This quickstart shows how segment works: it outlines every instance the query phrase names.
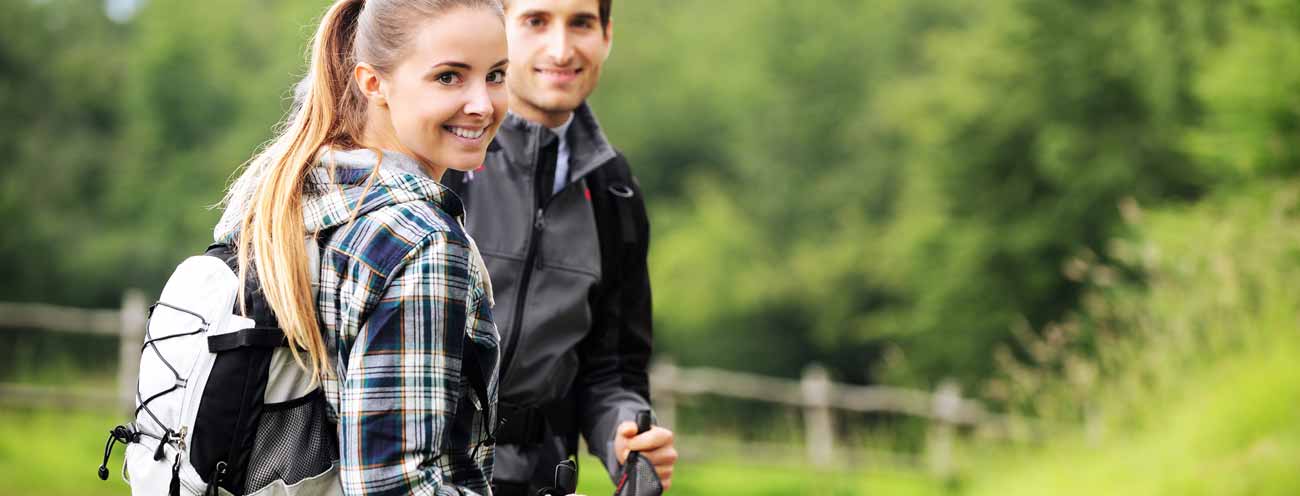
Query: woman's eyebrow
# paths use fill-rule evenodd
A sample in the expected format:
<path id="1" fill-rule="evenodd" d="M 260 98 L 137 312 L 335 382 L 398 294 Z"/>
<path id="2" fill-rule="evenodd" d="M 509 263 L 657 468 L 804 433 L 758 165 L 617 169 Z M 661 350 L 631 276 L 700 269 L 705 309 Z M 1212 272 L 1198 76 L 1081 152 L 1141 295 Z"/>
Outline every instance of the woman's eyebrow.
<path id="1" fill-rule="evenodd" d="M 467 70 L 472 69 L 472 66 L 466 63 L 457 61 L 442 61 L 431 66 L 431 70 L 437 69 L 442 66 L 449 66 L 463 69 Z"/>
<path id="2" fill-rule="evenodd" d="M 468 70 L 472 70 L 472 65 L 463 62 L 455 61 L 442 61 L 431 66 L 431 71 L 436 70 L 441 67 L 446 66 Z M 508 59 L 502 59 L 490 67 L 494 68 L 508 64 Z"/>

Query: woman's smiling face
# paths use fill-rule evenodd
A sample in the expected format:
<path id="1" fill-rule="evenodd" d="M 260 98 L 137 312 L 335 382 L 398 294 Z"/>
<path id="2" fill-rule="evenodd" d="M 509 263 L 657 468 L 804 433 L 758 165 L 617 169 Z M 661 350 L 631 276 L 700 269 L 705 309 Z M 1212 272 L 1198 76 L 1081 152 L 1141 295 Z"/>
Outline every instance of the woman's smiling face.
<path id="1" fill-rule="evenodd" d="M 368 125 L 381 129 L 367 129 L 367 134 L 376 138 L 369 145 L 395 149 L 409 154 L 435 168 L 436 176 L 446 169 L 465 171 L 472 170 L 483 163 L 487 149 L 507 111 L 508 94 L 505 84 L 507 48 L 504 26 L 501 17 L 487 9 L 462 7 L 453 9 L 420 24 L 402 58 L 389 75 L 377 75 L 368 82 L 363 70 L 358 70 L 359 84 L 371 100 L 371 118 Z"/>

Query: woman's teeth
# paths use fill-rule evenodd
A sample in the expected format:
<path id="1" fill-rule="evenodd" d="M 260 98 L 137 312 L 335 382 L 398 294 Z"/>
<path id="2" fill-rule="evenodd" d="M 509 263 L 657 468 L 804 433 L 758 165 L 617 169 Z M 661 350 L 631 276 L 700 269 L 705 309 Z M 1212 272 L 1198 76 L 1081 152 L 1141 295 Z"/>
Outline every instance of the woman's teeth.
<path id="1" fill-rule="evenodd" d="M 477 139 L 483 136 L 487 128 L 483 128 L 475 130 L 465 128 L 449 126 L 444 126 L 448 131 L 457 136 L 468 139 Z"/>

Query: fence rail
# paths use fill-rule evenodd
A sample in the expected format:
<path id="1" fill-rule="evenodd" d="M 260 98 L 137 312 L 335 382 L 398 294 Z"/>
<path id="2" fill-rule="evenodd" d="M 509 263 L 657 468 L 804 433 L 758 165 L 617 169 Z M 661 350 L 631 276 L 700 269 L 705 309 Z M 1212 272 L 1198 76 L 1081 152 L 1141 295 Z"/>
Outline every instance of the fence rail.
<path id="1" fill-rule="evenodd" d="M 800 408 L 802 412 L 807 462 L 816 467 L 833 467 L 837 458 L 834 410 L 864 413 L 888 413 L 926 418 L 933 422 L 927 433 L 927 465 L 938 475 L 947 475 L 953 470 L 951 454 L 956 428 L 960 426 L 977 426 L 1001 422 L 999 417 L 989 414 L 979 402 L 964 398 L 955 382 L 945 380 L 934 392 L 885 386 L 859 386 L 832 382 L 826 370 L 818 364 L 809 364 L 799 381 L 703 367 L 683 368 L 662 360 L 652 366 L 651 377 L 655 407 L 661 423 L 670 427 L 675 424 L 677 398 L 683 396 L 712 395 L 781 404 Z"/>
<path id="2" fill-rule="evenodd" d="M 956 428 L 960 426 L 977 426 L 999 422 L 980 403 L 963 397 L 955 382 L 946 381 L 933 391 L 928 391 L 884 386 L 859 386 L 832 382 L 825 368 L 815 364 L 808 365 L 799 381 L 703 367 L 684 368 L 661 359 L 651 367 L 651 381 L 660 423 L 671 428 L 675 423 L 678 398 L 690 396 L 710 395 L 780 404 L 800 408 L 803 420 L 807 461 L 816 467 L 831 467 L 836 459 L 835 412 L 889 413 L 926 418 L 933 422 L 927 433 L 926 464 L 940 476 L 952 471 L 951 451 Z M 110 408 L 116 406 L 128 411 L 134 408 L 134 395 L 148 304 L 144 293 L 132 289 L 125 294 L 120 308 L 116 310 L 75 308 L 36 303 L 0 303 L 0 329 L 9 328 L 119 336 L 119 366 L 116 393 L 17 384 L 0 384 L 0 406 L 27 405 L 52 406 L 63 408 Z"/>
<path id="3" fill-rule="evenodd" d="M 18 384 L 0 384 L 0 402 L 9 405 L 21 402 L 30 405 L 58 405 L 68 407 L 98 408 L 111 407 L 114 403 L 125 412 L 134 409 L 135 385 L 148 310 L 147 298 L 142 291 L 130 290 L 124 294 L 121 307 L 116 310 L 75 308 L 38 303 L 18 303 L 0 302 L 0 329 L 29 329 L 57 332 L 118 336 L 118 352 L 119 362 L 116 392 L 107 394 L 101 391 L 69 391 L 64 388 L 47 388 Z"/>
<path id="4" fill-rule="evenodd" d="M 32 328 L 55 332 L 65 332 L 116 336 L 120 334 L 121 324 L 120 320 L 121 310 L 105 310 L 65 307 L 40 303 L 12 303 L 0 302 L 0 326 L 14 328 Z"/>

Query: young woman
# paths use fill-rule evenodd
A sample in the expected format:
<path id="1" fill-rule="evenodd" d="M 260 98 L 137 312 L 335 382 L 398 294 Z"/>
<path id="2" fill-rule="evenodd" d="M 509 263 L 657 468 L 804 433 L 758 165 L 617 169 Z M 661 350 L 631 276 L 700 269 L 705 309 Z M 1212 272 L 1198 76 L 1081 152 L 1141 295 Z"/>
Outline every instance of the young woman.
<path id="1" fill-rule="evenodd" d="M 483 163 L 487 148 L 506 113 L 506 41 L 501 8 L 497 0 L 337 0 L 327 11 L 313 41 L 309 73 L 299 87 L 299 98 L 280 135 L 255 157 L 230 190 L 216 238 L 237 247 L 242 278 L 258 276 L 264 295 L 292 347 L 303 351 L 299 364 L 321 378 L 328 402 L 338 420 L 340 481 L 345 494 L 401 494 L 488 493 L 493 453 L 487 430 L 495 421 L 498 336 L 490 314 L 492 298 L 488 276 L 475 246 L 461 225 L 461 202 L 438 182 L 445 170 L 472 170 Z"/>

